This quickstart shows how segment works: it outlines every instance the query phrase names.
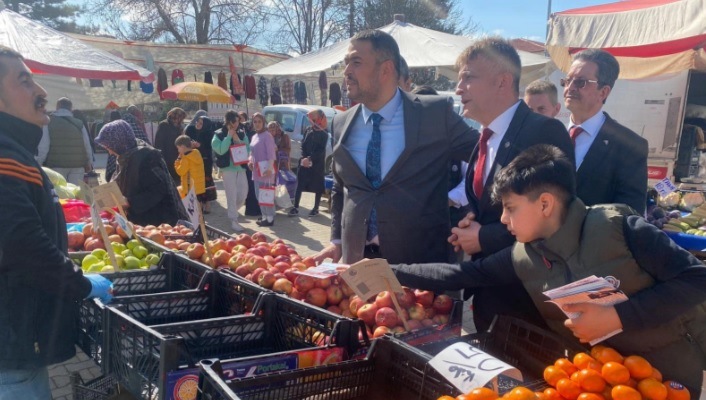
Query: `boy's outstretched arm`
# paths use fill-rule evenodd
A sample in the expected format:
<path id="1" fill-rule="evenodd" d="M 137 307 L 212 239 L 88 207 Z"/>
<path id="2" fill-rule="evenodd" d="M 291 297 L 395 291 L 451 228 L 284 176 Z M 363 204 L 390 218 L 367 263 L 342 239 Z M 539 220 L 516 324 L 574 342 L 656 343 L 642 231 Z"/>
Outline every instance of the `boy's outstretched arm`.
<path id="1" fill-rule="evenodd" d="M 706 266 L 687 251 L 678 246 L 663 232 L 640 217 L 630 216 L 625 219 L 624 232 L 628 246 L 639 266 L 654 278 L 656 284 L 635 294 L 626 302 L 618 304 L 615 307 L 624 329 L 628 330 L 654 327 L 667 322 L 699 304 L 706 302 Z"/>
<path id="2" fill-rule="evenodd" d="M 519 282 L 512 263 L 512 246 L 488 257 L 474 261 L 468 261 L 458 264 L 429 263 L 425 264 L 400 264 L 391 266 L 402 285 L 420 289 L 436 291 L 457 290 L 473 287 L 491 286 L 502 285 Z"/>

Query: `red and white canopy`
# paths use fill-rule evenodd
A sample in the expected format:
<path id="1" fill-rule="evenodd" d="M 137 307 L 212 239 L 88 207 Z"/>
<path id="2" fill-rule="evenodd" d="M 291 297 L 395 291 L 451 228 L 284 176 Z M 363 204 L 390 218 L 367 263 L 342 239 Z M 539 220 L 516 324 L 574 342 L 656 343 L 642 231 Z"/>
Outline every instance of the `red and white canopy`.
<path id="1" fill-rule="evenodd" d="M 22 54 L 28 67 L 36 74 L 50 74 L 90 79 L 111 80 L 141 80 L 149 83 L 154 81 L 154 74 L 143 68 L 104 51 L 85 44 L 80 41 L 7 9 L 3 9 L 0 1 L 0 44 L 12 48 Z"/>
<path id="2" fill-rule="evenodd" d="M 635 79 L 692 69 L 706 70 L 706 53 L 704 49 L 706 42 L 706 0 L 626 0 L 620 2 L 569 10 L 553 14 L 549 22 L 550 26 L 547 49 L 552 59 L 559 68 L 565 72 L 569 69 L 572 54 L 587 48 L 599 48 L 607 51 L 616 56 L 621 66 L 621 78 Z"/>

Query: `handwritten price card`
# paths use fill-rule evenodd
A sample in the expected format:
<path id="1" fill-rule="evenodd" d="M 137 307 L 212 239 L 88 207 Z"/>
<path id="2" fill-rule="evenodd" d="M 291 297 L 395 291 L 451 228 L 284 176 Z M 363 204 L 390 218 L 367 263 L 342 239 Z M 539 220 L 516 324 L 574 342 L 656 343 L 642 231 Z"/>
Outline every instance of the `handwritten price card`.
<path id="1" fill-rule="evenodd" d="M 508 376 L 519 381 L 523 380 L 521 372 L 514 367 L 501 361 L 486 353 L 466 343 L 459 342 L 445 348 L 428 363 L 432 367 L 464 394 L 473 389 L 484 386 L 500 374 Z"/>
<path id="2" fill-rule="evenodd" d="M 386 260 L 382 259 L 371 259 L 357 262 L 344 271 L 340 275 L 342 278 L 353 290 L 361 299 L 368 299 L 383 291 L 391 290 L 396 293 L 403 293 L 403 289 Z"/>

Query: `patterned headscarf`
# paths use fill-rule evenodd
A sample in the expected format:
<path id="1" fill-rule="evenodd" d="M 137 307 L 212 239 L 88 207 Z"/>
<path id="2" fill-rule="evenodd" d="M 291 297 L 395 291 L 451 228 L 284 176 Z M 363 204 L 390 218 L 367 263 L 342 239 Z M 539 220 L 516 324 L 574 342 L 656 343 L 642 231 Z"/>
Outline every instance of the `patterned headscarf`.
<path id="1" fill-rule="evenodd" d="M 133 131 L 128 122 L 121 120 L 114 121 L 104 125 L 95 139 L 95 143 L 111 150 L 120 156 L 127 151 L 137 147 L 137 142 Z"/>
<path id="2" fill-rule="evenodd" d="M 308 118 L 315 130 L 326 130 L 327 126 L 327 120 L 325 115 L 321 109 L 317 109 L 310 111 L 307 115 Z"/>

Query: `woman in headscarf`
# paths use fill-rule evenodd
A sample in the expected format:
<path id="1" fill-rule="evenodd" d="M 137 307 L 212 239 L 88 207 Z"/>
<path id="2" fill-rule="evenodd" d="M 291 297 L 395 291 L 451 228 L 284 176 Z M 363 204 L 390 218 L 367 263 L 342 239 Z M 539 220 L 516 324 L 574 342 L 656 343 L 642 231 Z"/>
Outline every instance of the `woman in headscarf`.
<path id="1" fill-rule="evenodd" d="M 122 119 L 129 123 L 134 133 L 136 138 L 142 140 L 146 143 L 150 143 L 144 131 L 144 125 L 141 121 L 141 114 L 136 106 L 131 105 L 127 108 L 127 112 L 122 117 Z M 116 169 L 116 159 L 114 155 L 109 155 L 107 161 L 105 176 L 106 176 L 106 181 L 110 181 Z M 114 117 L 120 116 L 118 111 L 114 110 L 111 113 L 111 122 L 121 118 L 112 119 Z M 140 114 L 140 120 L 135 116 Z M 118 113 L 118 115 L 113 115 L 114 111 Z"/>
<path id="2" fill-rule="evenodd" d="M 277 161 L 278 169 L 289 170 L 290 168 L 289 162 L 291 150 L 291 139 L 282 129 L 280 125 L 277 121 L 272 121 L 268 123 L 267 128 L 274 140 L 277 147 Z"/>
<path id="3" fill-rule="evenodd" d="M 213 169 L 212 140 L 214 136 L 213 122 L 207 117 L 207 112 L 199 109 L 196 113 L 187 127 L 184 133 L 191 138 L 193 142 L 193 148 L 197 148 L 201 154 L 204 164 L 205 180 L 206 192 L 203 212 L 206 214 L 210 213 L 210 201 L 216 200 L 217 196 L 216 190 L 212 175 Z"/>
<path id="4" fill-rule="evenodd" d="M 180 219 L 188 219 L 179 195 L 168 171 L 167 166 L 159 151 L 143 141 L 135 138 L 134 132 L 128 123 L 122 120 L 118 120 L 105 124 L 95 140 L 96 144 L 103 146 L 111 154 L 117 157 L 117 171 L 113 178 L 127 201 L 126 213 L 129 220 L 134 223 L 142 225 L 158 225 L 162 223 L 167 223 L 173 225 Z"/>
<path id="5" fill-rule="evenodd" d="M 178 186 L 180 179 L 174 168 L 174 163 L 178 156 L 178 152 L 174 144 L 177 137 L 182 134 L 182 124 L 186 116 L 185 110 L 175 107 L 168 112 L 166 120 L 160 122 L 155 137 L 154 147 L 162 152 L 163 157 L 173 181 Z"/>
<path id="6" fill-rule="evenodd" d="M 260 201 L 260 193 L 263 188 L 268 187 L 273 187 L 275 178 L 276 145 L 272 136 L 267 130 L 265 117 L 259 113 L 255 113 L 252 118 L 253 127 L 255 131 L 250 146 L 251 153 L 249 166 L 252 171 L 252 175 L 255 188 L 256 196 Z M 260 226 L 272 226 L 274 223 L 275 209 L 274 205 L 270 206 L 260 205 L 260 210 L 263 217 L 255 223 Z"/>
<path id="7" fill-rule="evenodd" d="M 255 185 L 252 176 L 252 171 L 246 167 L 246 171 L 248 183 L 248 192 L 245 205 L 245 216 L 261 216 L 261 212 L 255 191 Z M 252 123 L 248 119 L 247 113 L 239 110 L 238 115 L 240 119 L 240 125 L 244 131 L 247 137 L 249 142 L 251 142 L 255 132 L 252 128 Z"/>
<path id="8" fill-rule="evenodd" d="M 314 205 L 309 214 L 310 218 L 317 215 L 321 197 L 325 189 L 325 163 L 327 142 L 329 141 L 329 136 L 326 130 L 327 126 L 327 120 L 323 111 L 319 109 L 311 110 L 307 115 L 311 126 L 305 130 L 303 139 L 301 143 L 301 155 L 300 164 L 297 173 L 297 180 L 298 182 L 295 197 L 294 206 L 289 212 L 288 216 L 299 216 L 298 209 L 302 192 L 311 192 L 315 194 L 315 200 Z"/>

